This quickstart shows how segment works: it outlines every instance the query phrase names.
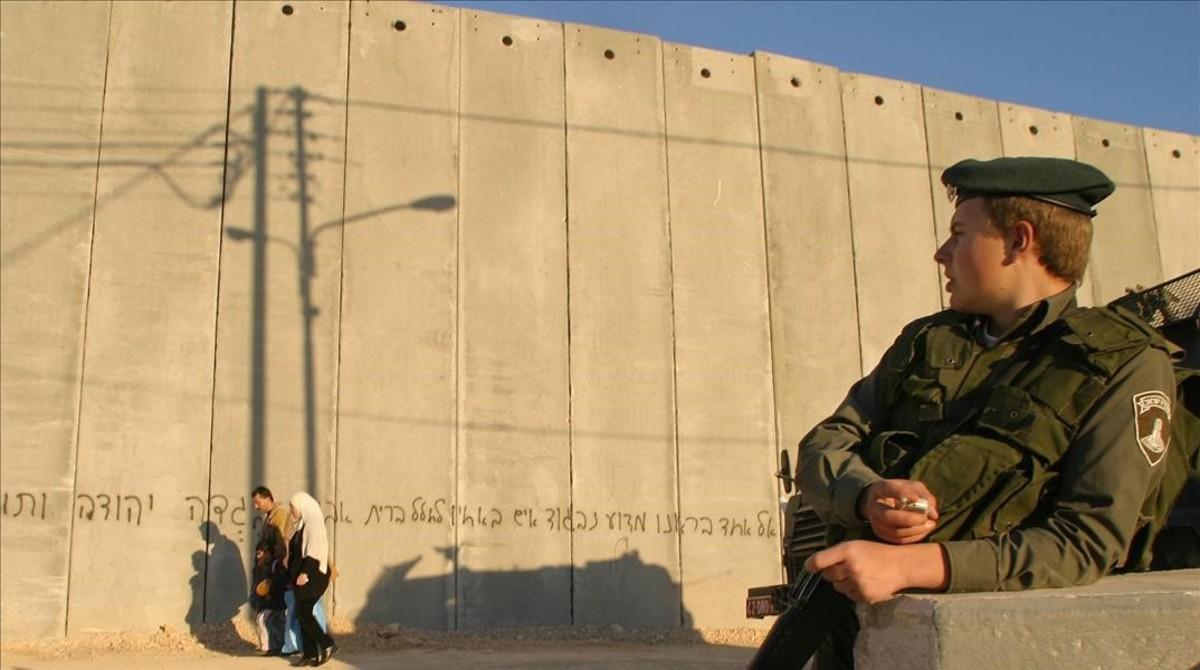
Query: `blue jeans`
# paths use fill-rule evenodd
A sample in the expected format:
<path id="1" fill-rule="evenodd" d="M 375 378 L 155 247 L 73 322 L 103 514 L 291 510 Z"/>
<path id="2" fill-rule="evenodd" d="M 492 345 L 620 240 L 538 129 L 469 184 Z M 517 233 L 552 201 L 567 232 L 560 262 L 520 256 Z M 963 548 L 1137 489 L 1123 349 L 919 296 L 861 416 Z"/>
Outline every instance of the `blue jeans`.
<path id="1" fill-rule="evenodd" d="M 295 616 L 295 597 L 292 590 L 288 589 L 285 593 L 285 599 L 287 610 L 283 645 L 281 653 L 286 654 L 294 653 L 302 650 L 302 634 L 299 622 Z M 318 601 L 314 608 L 314 615 L 323 630 L 329 630 L 322 602 Z"/>

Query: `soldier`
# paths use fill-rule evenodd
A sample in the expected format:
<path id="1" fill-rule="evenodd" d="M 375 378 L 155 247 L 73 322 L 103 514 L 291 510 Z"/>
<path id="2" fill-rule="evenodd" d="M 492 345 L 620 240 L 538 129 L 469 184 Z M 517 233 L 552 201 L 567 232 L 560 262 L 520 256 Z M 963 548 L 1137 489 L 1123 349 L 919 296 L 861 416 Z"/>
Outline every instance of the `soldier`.
<path id="1" fill-rule="evenodd" d="M 1075 294 L 1085 269 L 1092 232 L 1093 206 L 1112 193 L 1115 185 L 1095 167 L 1067 159 L 1001 158 L 989 161 L 963 160 L 941 175 L 955 207 L 948 239 L 933 256 L 946 275 L 951 308 L 907 325 L 873 371 L 854 385 L 838 409 L 801 440 L 797 475 L 806 501 L 830 527 L 834 545 L 811 556 L 805 565 L 855 602 L 876 603 L 907 589 L 953 592 L 1015 590 L 1088 584 L 1134 558 L 1143 504 L 1161 479 L 1175 392 L 1171 358 L 1176 350 L 1131 313 L 1076 307 Z M 857 622 L 851 613 L 820 657 L 823 664 L 851 666 Z"/>

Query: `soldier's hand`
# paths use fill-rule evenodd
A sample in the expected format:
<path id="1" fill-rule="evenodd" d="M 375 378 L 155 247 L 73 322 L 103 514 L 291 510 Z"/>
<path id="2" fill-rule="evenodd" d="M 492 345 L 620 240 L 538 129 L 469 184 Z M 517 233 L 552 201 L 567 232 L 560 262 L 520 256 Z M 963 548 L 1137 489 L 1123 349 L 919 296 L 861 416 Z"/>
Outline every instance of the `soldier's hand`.
<path id="1" fill-rule="evenodd" d="M 878 539 L 893 544 L 909 544 L 923 541 L 935 528 L 938 515 L 936 498 L 922 482 L 904 479 L 885 479 L 874 482 L 865 489 L 860 497 L 860 513 L 870 526 Z M 926 511 L 904 510 L 905 502 L 925 501 Z"/>
<path id="2" fill-rule="evenodd" d="M 854 601 L 871 604 L 889 600 L 899 591 L 907 586 L 903 569 L 902 548 L 871 541 L 857 540 L 837 544 L 810 556 L 803 567 L 811 573 L 818 573 L 838 591 Z"/>
<path id="3" fill-rule="evenodd" d="M 875 603 L 890 599 L 903 589 L 916 588 L 942 591 L 947 587 L 948 571 L 946 555 L 940 545 L 931 543 L 909 546 L 897 546 L 872 541 L 856 540 L 837 544 L 810 556 L 803 567 L 811 573 L 818 573 L 838 591 L 856 602 Z"/>

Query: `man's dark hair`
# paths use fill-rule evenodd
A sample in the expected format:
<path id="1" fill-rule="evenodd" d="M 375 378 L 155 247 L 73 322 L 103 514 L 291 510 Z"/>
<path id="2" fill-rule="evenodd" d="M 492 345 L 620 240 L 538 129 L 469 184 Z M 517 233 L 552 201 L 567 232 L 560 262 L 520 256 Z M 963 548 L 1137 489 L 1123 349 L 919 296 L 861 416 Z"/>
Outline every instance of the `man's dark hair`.
<path id="1" fill-rule="evenodd" d="M 263 486 L 259 486 L 252 491 L 252 497 L 258 497 L 270 500 L 274 502 L 273 496 L 271 492 L 267 487 Z"/>

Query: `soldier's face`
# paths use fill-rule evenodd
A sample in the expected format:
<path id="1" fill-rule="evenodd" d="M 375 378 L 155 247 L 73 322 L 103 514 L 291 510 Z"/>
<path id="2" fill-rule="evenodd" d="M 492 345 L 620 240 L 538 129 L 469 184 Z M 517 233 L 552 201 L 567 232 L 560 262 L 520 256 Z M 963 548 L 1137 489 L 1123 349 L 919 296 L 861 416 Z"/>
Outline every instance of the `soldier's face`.
<path id="1" fill-rule="evenodd" d="M 939 247 L 934 256 L 935 261 L 942 265 L 947 279 L 946 289 L 950 296 L 950 306 L 955 310 L 974 314 L 991 315 L 1002 307 L 1008 290 L 1009 276 L 1006 250 L 1008 242 L 991 223 L 982 198 L 977 197 L 962 201 L 956 208 L 951 223 L 949 238 Z"/>

